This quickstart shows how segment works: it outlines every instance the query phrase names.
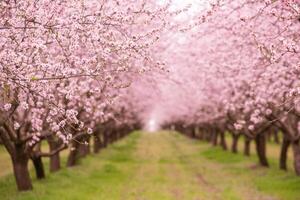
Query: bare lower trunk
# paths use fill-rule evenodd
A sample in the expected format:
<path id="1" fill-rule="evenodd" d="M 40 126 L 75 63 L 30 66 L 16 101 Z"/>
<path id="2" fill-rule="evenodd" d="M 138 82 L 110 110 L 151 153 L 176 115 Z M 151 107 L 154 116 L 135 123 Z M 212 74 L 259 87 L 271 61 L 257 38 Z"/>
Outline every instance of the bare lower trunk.
<path id="1" fill-rule="evenodd" d="M 44 166 L 42 161 L 42 157 L 40 156 L 35 157 L 35 156 L 31 158 L 31 159 L 33 163 L 37 179 L 44 179 L 45 177 L 45 173 Z"/>
<path id="2" fill-rule="evenodd" d="M 93 151 L 94 153 L 98 153 L 100 151 L 101 147 L 101 141 L 99 135 L 95 135 L 94 138 L 94 142 Z"/>
<path id="3" fill-rule="evenodd" d="M 84 157 L 88 155 L 90 151 L 89 150 L 89 144 L 80 144 L 78 148 L 78 152 L 80 157 Z"/>
<path id="4" fill-rule="evenodd" d="M 54 172 L 58 171 L 61 167 L 60 162 L 60 156 L 59 152 L 56 153 L 50 156 L 50 172 Z M 49 141 L 50 152 L 54 151 L 61 145 L 60 142 L 56 141 Z"/>
<path id="5" fill-rule="evenodd" d="M 76 165 L 77 163 L 78 155 L 78 151 L 79 143 L 77 142 L 73 142 L 68 158 L 67 163 L 67 167 L 72 167 Z"/>
<path id="6" fill-rule="evenodd" d="M 61 167 L 60 162 L 60 157 L 59 152 L 51 156 L 50 157 L 50 172 L 55 172 L 59 170 L 60 170 Z"/>
<path id="7" fill-rule="evenodd" d="M 233 134 L 233 138 L 231 151 L 234 153 L 237 153 L 238 151 L 238 143 L 239 135 L 237 135 Z"/>
<path id="8" fill-rule="evenodd" d="M 15 151 L 16 149 L 15 155 L 12 156 L 13 168 L 15 178 L 17 186 L 19 191 L 23 191 L 32 190 L 33 187 L 32 186 L 30 175 L 29 176 L 28 163 L 29 157 L 24 153 L 24 149 L 23 145 L 14 145 L 16 146 Z"/>
<path id="9" fill-rule="evenodd" d="M 300 176 L 300 151 L 299 140 L 295 141 L 292 144 L 293 151 L 294 155 L 294 168 L 297 176 Z"/>
<path id="10" fill-rule="evenodd" d="M 265 167 L 268 167 L 269 166 L 266 155 L 266 138 L 265 134 L 258 134 L 255 138 L 256 149 L 260 164 Z"/>
<path id="11" fill-rule="evenodd" d="M 223 150 L 227 150 L 227 145 L 225 137 L 225 133 L 224 132 L 220 132 L 220 144 L 223 149 Z"/>
<path id="12" fill-rule="evenodd" d="M 246 156 L 250 156 L 250 149 L 251 139 L 247 138 L 245 138 L 244 149 L 244 155 Z"/>
<path id="13" fill-rule="evenodd" d="M 280 160 L 280 169 L 285 170 L 287 170 L 287 157 L 288 149 L 290 145 L 290 143 L 289 139 L 285 136 L 284 137 L 281 145 Z"/>

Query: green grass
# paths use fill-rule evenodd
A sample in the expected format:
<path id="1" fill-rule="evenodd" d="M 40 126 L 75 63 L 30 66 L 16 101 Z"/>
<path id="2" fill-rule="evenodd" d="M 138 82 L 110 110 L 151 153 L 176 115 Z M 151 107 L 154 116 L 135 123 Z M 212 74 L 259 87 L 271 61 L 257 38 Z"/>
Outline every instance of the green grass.
<path id="1" fill-rule="evenodd" d="M 253 154 L 248 159 L 240 153 L 238 154 L 234 154 L 228 151 L 223 151 L 220 147 L 216 147 L 207 149 L 200 154 L 208 159 L 223 165 L 225 170 L 242 178 L 243 177 L 252 183 L 258 191 L 264 192 L 268 194 L 271 194 L 285 200 L 291 199 L 292 200 L 296 200 L 300 199 L 300 178 L 296 176 L 293 171 L 286 172 L 278 169 L 278 159 L 274 158 L 277 156 L 269 156 L 270 168 L 264 168 L 257 165 L 257 157 Z M 273 144 L 273 148 L 279 145 Z"/>
<path id="2" fill-rule="evenodd" d="M 208 148 L 208 149 L 201 152 L 200 155 L 201 155 L 208 159 L 216 161 L 222 163 L 237 163 L 241 162 L 245 160 L 245 158 L 244 156 L 240 154 L 226 153 L 224 155 L 224 151 L 220 148 L 222 147 L 217 147 L 213 148 Z"/>
<path id="3" fill-rule="evenodd" d="M 209 144 L 189 139 L 174 132 L 160 132 L 156 133 L 134 132 L 129 136 L 103 150 L 97 155 L 91 155 L 83 159 L 80 165 L 72 168 L 64 168 L 55 174 L 48 174 L 45 180 L 40 181 L 33 178 L 34 190 L 29 192 L 17 192 L 14 179 L 11 173 L 0 176 L 0 200 L 84 200 L 132 200 L 138 199 L 165 200 L 181 199 L 188 200 L 205 199 L 238 200 L 243 199 L 250 200 L 254 199 L 265 200 L 300 200 L 300 178 L 295 176 L 292 171 L 284 172 L 278 169 L 276 155 L 270 155 L 271 168 L 267 169 L 257 166 L 257 159 L 254 154 L 247 158 L 240 154 L 233 154 L 228 151 L 224 151 L 219 147 L 213 147 Z M 278 145 L 272 144 L 269 153 L 277 153 Z M 0 149 L 0 160 L 9 162 L 9 157 L 1 157 L 4 152 Z M 0 162 L 0 172 L 6 164 Z M 66 159 L 65 152 L 62 157 L 64 164 Z"/>
<path id="4" fill-rule="evenodd" d="M 133 133 L 131 136 L 122 141 L 110 146 L 109 148 L 102 151 L 101 156 L 95 155 L 89 156 L 83 160 L 82 159 L 81 165 L 71 168 L 64 168 L 58 172 L 47 176 L 45 180 L 40 181 L 33 178 L 34 191 L 17 193 L 14 178 L 11 174 L 0 179 L 0 200 L 12 199 L 31 200 L 37 199 L 50 200 L 57 199 L 61 200 L 68 199 L 76 200 L 89 199 L 118 199 L 122 184 L 129 180 L 130 173 L 126 173 L 130 167 L 130 163 L 135 161 L 131 157 L 139 134 Z"/>

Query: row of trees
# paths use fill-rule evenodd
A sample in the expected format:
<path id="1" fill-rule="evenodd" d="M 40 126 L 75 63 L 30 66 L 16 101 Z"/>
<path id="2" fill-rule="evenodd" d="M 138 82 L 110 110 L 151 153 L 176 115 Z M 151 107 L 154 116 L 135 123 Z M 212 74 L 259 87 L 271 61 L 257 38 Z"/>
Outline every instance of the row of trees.
<path id="1" fill-rule="evenodd" d="M 38 178 L 45 178 L 42 157 L 50 157 L 50 172 L 60 170 L 60 151 L 70 149 L 66 166 L 75 166 L 79 158 L 89 153 L 92 139 L 95 153 L 108 144 L 126 135 L 140 126 L 138 115 L 139 110 L 134 106 L 128 88 L 133 81 L 142 78 L 143 74 L 150 70 L 162 70 L 162 65 L 153 59 L 150 49 L 157 41 L 160 34 L 168 27 L 168 21 L 172 16 L 181 14 L 182 10 L 178 10 L 174 13 L 169 11 L 170 2 L 158 6 L 155 1 L 122 1 L 90 0 L 86 1 L 76 0 L 42 0 L 37 1 L 17 0 L 6 0 L 0 2 L 0 141 L 10 155 L 17 186 L 20 191 L 33 189 L 28 169 L 28 161 L 32 161 Z M 49 151 L 45 152 L 45 144 L 49 145 Z"/>
<path id="2" fill-rule="evenodd" d="M 253 1 L 249 0 L 237 1 L 233 0 L 220 4 L 205 23 L 185 34 L 185 40 L 178 44 L 179 48 L 175 54 L 166 61 L 171 66 L 170 75 L 163 84 L 158 84 L 162 94 L 155 111 L 151 113 L 164 128 L 173 126 L 178 130 L 193 137 L 208 138 L 216 145 L 218 137 L 223 148 L 227 149 L 224 134 L 228 132 L 232 135 L 233 141 L 232 151 L 236 152 L 239 138 L 245 137 L 245 155 L 249 154 L 250 142 L 255 141 L 257 153 L 261 165 L 265 166 L 269 165 L 266 155 L 266 139 L 269 135 L 282 136 L 281 146 L 280 169 L 286 169 L 287 153 L 290 147 L 293 152 L 295 173 L 300 176 L 300 109 L 299 105 L 300 36 L 300 1 Z M 166 55 L 173 50 L 167 49 Z"/>

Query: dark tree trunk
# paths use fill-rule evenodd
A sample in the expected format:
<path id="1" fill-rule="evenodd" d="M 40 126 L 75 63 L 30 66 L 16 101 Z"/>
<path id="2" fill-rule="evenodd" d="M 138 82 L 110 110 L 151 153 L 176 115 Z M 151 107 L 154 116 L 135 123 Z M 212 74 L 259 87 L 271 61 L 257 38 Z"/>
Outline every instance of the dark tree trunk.
<path id="1" fill-rule="evenodd" d="M 94 144 L 93 149 L 94 153 L 98 153 L 100 151 L 101 147 L 101 141 L 99 135 L 94 135 Z"/>
<path id="2" fill-rule="evenodd" d="M 290 143 L 289 139 L 285 136 L 284 137 L 281 145 L 280 160 L 280 169 L 285 170 L 287 170 L 287 157 L 288 149 L 290 145 Z"/>
<path id="3" fill-rule="evenodd" d="M 233 138 L 231 151 L 234 153 L 238 153 L 238 143 L 239 135 L 233 134 L 232 134 Z"/>
<path id="4" fill-rule="evenodd" d="M 59 170 L 60 170 L 61 167 L 60 162 L 60 157 L 59 152 L 51 156 L 50 157 L 50 172 L 55 172 Z"/>
<path id="5" fill-rule="evenodd" d="M 300 151 L 299 140 L 295 141 L 292 144 L 293 151 L 294 155 L 294 168 L 297 176 L 300 176 Z"/>
<path id="6" fill-rule="evenodd" d="M 14 174 L 17 186 L 19 191 L 23 191 L 32 190 L 33 187 L 32 186 L 31 180 L 28 168 L 28 162 L 29 158 L 24 152 L 24 145 L 15 145 L 15 153 L 12 157 L 13 167 Z"/>
<path id="7" fill-rule="evenodd" d="M 105 147 L 104 135 L 102 134 L 99 135 L 100 143 L 100 149 L 106 148 Z"/>
<path id="8" fill-rule="evenodd" d="M 251 139 L 250 139 L 246 137 L 245 139 L 244 146 L 244 155 L 246 156 L 250 156 L 250 149 Z"/>
<path id="9" fill-rule="evenodd" d="M 79 145 L 79 155 L 80 157 L 84 157 L 88 155 L 89 153 L 90 155 L 90 137 L 88 136 L 83 136 L 81 141 L 82 141 Z"/>
<path id="10" fill-rule="evenodd" d="M 227 145 L 225 137 L 225 133 L 224 132 L 220 132 L 220 144 L 223 149 L 223 150 L 227 150 Z"/>
<path id="11" fill-rule="evenodd" d="M 67 163 L 67 167 L 72 167 L 76 165 L 77 164 L 78 154 L 79 143 L 75 141 L 71 143 L 73 144 L 72 145 L 68 158 Z"/>
<path id="12" fill-rule="evenodd" d="M 58 171 L 61 167 L 60 162 L 60 156 L 59 152 L 56 153 L 50 156 L 50 172 L 54 172 Z M 61 144 L 60 142 L 56 141 L 48 141 L 49 146 L 50 148 L 50 152 L 55 151 Z"/>
<path id="13" fill-rule="evenodd" d="M 268 160 L 267 162 L 266 151 L 266 135 L 264 134 L 258 134 L 255 138 L 256 150 L 259 160 L 260 164 L 265 167 L 268 167 L 269 165 Z"/>
<path id="14" fill-rule="evenodd" d="M 90 151 L 89 150 L 89 144 L 79 144 L 78 150 L 79 156 L 80 157 L 84 157 L 88 155 Z"/>
<path id="15" fill-rule="evenodd" d="M 42 161 L 42 157 L 40 156 L 33 156 L 31 159 L 33 163 L 37 179 L 44 179 L 45 177 L 45 173 L 44 166 Z"/>

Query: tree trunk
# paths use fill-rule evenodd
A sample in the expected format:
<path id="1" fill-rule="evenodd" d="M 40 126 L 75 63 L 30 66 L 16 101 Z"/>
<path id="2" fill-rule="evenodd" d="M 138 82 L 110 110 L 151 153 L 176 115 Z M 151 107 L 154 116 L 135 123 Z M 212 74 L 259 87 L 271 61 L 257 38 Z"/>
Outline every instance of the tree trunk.
<path id="1" fill-rule="evenodd" d="M 68 157 L 67 163 L 67 167 L 72 167 L 76 165 L 77 164 L 78 154 L 79 143 L 77 141 L 73 141 L 75 142 L 71 142 L 73 143 Z"/>
<path id="2" fill-rule="evenodd" d="M 280 160 L 280 169 L 285 170 L 287 170 L 287 157 L 288 149 L 290 145 L 290 143 L 289 139 L 285 136 L 284 137 L 281 145 Z"/>
<path id="3" fill-rule="evenodd" d="M 89 144 L 79 144 L 78 149 L 79 157 L 84 157 L 88 155 L 90 151 L 89 150 Z"/>
<path id="4" fill-rule="evenodd" d="M 33 163 L 37 179 L 44 179 L 45 177 L 45 173 L 44 166 L 42 161 L 42 157 L 40 156 L 33 156 L 31 159 Z"/>
<path id="5" fill-rule="evenodd" d="M 300 176 L 300 151 L 299 140 L 295 141 L 292 144 L 294 156 L 294 168 L 297 176 Z"/>
<path id="6" fill-rule="evenodd" d="M 100 151 L 101 147 L 101 141 L 99 135 L 94 135 L 94 144 L 93 149 L 94 153 L 98 153 Z"/>
<path id="7" fill-rule="evenodd" d="M 233 137 L 232 146 L 231 151 L 234 153 L 238 153 L 238 143 L 239 135 L 234 134 L 232 135 Z"/>
<path id="8" fill-rule="evenodd" d="M 244 148 L 244 155 L 246 156 L 250 156 L 250 149 L 251 139 L 250 139 L 246 137 L 245 139 Z"/>
<path id="9" fill-rule="evenodd" d="M 17 186 L 19 191 L 23 191 L 32 190 L 33 187 L 32 186 L 31 180 L 28 168 L 28 162 L 29 158 L 24 152 L 24 145 L 15 145 L 15 153 L 12 157 L 13 169 L 16 182 Z"/>
<path id="10" fill-rule="evenodd" d="M 59 170 L 60 170 L 61 167 L 60 162 L 60 157 L 59 152 L 51 156 L 50 157 L 50 172 L 55 172 Z"/>
<path id="11" fill-rule="evenodd" d="M 260 164 L 265 167 L 269 167 L 269 166 L 266 155 L 266 135 L 264 134 L 258 134 L 255 138 L 256 150 L 259 160 Z"/>
<path id="12" fill-rule="evenodd" d="M 50 172 L 54 172 L 58 171 L 61 167 L 60 162 L 60 155 L 58 151 L 56 154 L 50 156 Z M 48 141 L 49 146 L 50 148 L 50 152 L 54 151 L 61 145 L 60 142 L 56 141 Z"/>
<path id="13" fill-rule="evenodd" d="M 223 150 L 227 150 L 227 145 L 225 137 L 225 133 L 224 132 L 220 132 L 220 144 L 223 149 Z"/>

